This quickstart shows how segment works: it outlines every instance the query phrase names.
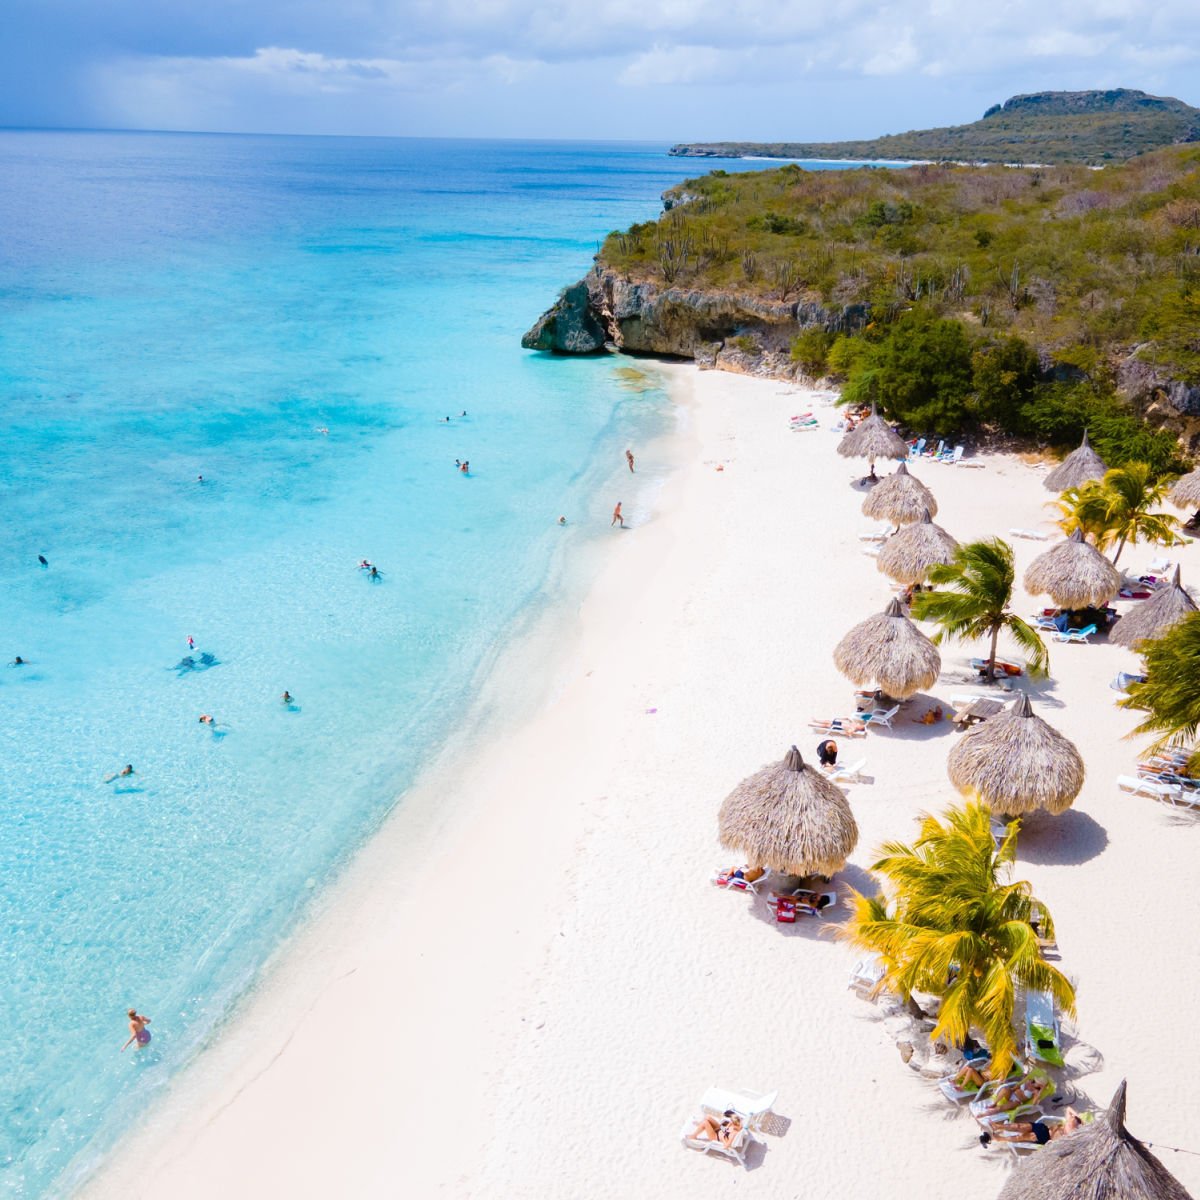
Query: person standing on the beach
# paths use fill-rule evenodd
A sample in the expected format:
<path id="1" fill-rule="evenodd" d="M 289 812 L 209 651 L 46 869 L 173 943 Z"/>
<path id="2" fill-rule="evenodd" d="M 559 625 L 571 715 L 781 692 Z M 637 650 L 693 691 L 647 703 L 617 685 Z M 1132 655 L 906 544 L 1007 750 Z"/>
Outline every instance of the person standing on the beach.
<path id="1" fill-rule="evenodd" d="M 631 449 L 626 449 L 625 455 L 630 472 L 634 474 L 634 456 Z"/>
<path id="2" fill-rule="evenodd" d="M 622 502 L 617 502 L 613 511 L 612 520 L 609 526 L 618 525 L 624 529 L 624 524 L 622 510 Z"/>
<path id="3" fill-rule="evenodd" d="M 146 1027 L 152 1020 L 148 1017 L 140 1014 L 132 1007 L 127 1014 L 129 1019 L 130 1037 L 121 1049 L 122 1052 L 135 1042 L 141 1048 L 149 1044 L 151 1040 L 151 1033 Z"/>

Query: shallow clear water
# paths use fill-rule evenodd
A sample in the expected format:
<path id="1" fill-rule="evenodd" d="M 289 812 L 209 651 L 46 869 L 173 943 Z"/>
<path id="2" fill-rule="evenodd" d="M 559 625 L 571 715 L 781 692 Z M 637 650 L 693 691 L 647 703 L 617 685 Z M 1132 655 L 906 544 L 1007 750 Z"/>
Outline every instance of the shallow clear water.
<path id="1" fill-rule="evenodd" d="M 0 1188 L 23 1198 L 51 1191 L 69 1163 L 91 1160 L 197 1046 L 293 923 L 309 895 L 378 823 L 461 713 L 494 644 L 533 605 L 556 562 L 606 521 L 625 445 L 644 445 L 669 419 L 659 392 L 625 389 L 610 361 L 550 359 L 520 351 L 519 336 L 562 285 L 580 276 L 606 230 L 654 215 L 662 188 L 702 169 L 652 146 L 223 137 L 193 135 L 1 133 L 0 138 L 0 504 L 0 662 L 21 654 L 29 665 L 0 669 L 0 1120 Z M 153 1016 L 151 1048 L 119 1054 L 129 1004 Z M 384 571 L 376 584 L 355 568 L 364 555 Z M 127 762 L 134 776 L 102 782 Z"/>

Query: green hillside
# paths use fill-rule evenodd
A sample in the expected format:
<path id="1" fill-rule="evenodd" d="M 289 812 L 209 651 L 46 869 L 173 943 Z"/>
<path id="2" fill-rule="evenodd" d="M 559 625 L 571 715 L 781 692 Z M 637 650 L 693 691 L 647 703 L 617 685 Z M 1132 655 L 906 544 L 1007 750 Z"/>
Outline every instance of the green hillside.
<path id="1" fill-rule="evenodd" d="M 796 305 L 798 338 L 792 353 L 810 375 L 832 370 L 853 382 L 873 369 L 870 346 L 885 343 L 898 328 L 911 335 L 933 322 L 958 326 L 950 352 L 969 358 L 1005 346 L 1013 361 L 997 360 L 995 371 L 1034 371 L 1040 380 L 1084 384 L 1092 396 L 1113 395 L 1118 365 L 1132 363 L 1191 389 L 1200 385 L 1200 149 L 1199 145 L 1161 150 L 1101 171 L 1075 166 L 1023 169 L 942 165 L 808 172 L 794 164 L 760 172 L 729 174 L 719 170 L 680 185 L 664 196 L 669 208 L 660 218 L 606 238 L 598 267 L 679 294 L 732 293 Z M 1017 417 L 977 410 L 980 421 L 1021 432 Z M 819 328 L 804 328 L 803 311 L 824 312 Z"/>
<path id="2" fill-rule="evenodd" d="M 998 163 L 1100 163 L 1124 160 L 1153 149 L 1200 140 L 1200 111 L 1176 99 L 1151 96 L 1137 90 L 1117 89 L 1108 91 L 1048 92 L 1018 96 L 988 110 L 980 120 L 966 125 L 894 134 L 868 140 L 827 143 L 753 142 L 685 143 L 671 147 L 671 155 L 705 157 L 768 157 L 812 159 L 920 160 Z"/>

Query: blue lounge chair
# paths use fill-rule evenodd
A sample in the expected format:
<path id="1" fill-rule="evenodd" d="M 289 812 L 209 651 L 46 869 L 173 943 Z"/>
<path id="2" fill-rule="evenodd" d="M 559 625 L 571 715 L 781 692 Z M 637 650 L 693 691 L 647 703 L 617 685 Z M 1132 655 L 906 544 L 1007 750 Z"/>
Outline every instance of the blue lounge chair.
<path id="1" fill-rule="evenodd" d="M 1095 623 L 1079 629 L 1070 629 L 1056 633 L 1055 640 L 1059 642 L 1075 642 L 1088 643 L 1090 635 L 1094 634 L 1098 631 Z"/>

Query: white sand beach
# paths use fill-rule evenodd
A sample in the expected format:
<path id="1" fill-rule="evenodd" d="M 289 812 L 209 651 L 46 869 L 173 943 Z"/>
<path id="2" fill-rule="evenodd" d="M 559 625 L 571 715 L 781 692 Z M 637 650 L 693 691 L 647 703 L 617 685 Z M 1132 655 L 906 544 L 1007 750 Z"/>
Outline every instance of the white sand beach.
<path id="1" fill-rule="evenodd" d="M 780 383 L 657 365 L 667 375 L 681 410 L 675 469 L 652 511 L 612 536 L 611 553 L 556 659 L 553 688 L 537 715 L 487 743 L 461 739 L 367 847 L 228 1026 L 81 1194 L 178 1200 L 203 1197 L 592 1197 L 826 1196 L 940 1200 L 995 1196 L 1012 1160 L 979 1148 L 976 1125 L 902 1062 L 876 1008 L 846 991 L 855 952 L 822 932 L 846 914 L 780 926 L 764 900 L 711 887 L 710 873 L 733 860 L 716 843 L 716 809 L 738 781 L 797 743 L 807 758 L 818 743 L 807 719 L 851 710 L 853 690 L 832 665 L 832 648 L 850 626 L 887 604 L 889 587 L 859 543 L 862 465 L 837 457 L 833 432 L 791 433 L 788 416 L 813 407 L 826 427 L 833 413 Z M 1200 1148 L 1193 1084 L 1200 1072 L 1192 999 L 1200 992 L 1200 942 L 1193 929 L 1200 819 L 1117 791 L 1115 776 L 1132 772 L 1141 742 L 1123 740 L 1136 718 L 1116 707 L 1108 680 L 1139 661 L 1119 646 L 1051 645 L 1051 680 L 1032 686 L 1037 711 L 1081 748 L 1089 779 L 1069 813 L 1030 820 L 1021 835 L 1017 869 L 1053 911 L 1064 968 L 1079 988 L 1068 1059 L 1095 1067 L 1073 1081 L 1082 1096 L 1104 1106 L 1122 1077 L 1129 1080 L 1128 1126 L 1199 1196 L 1200 1158 L 1158 1147 Z M 948 722 L 925 727 L 902 715 L 893 729 L 843 744 L 843 760 L 866 758 L 869 779 L 849 791 L 862 839 L 838 884 L 870 889 L 869 867 L 882 840 L 910 838 L 920 811 L 941 811 L 956 798 L 944 766 L 957 735 Z M 939 523 L 961 540 L 1051 525 L 1041 471 L 1009 456 L 989 456 L 982 471 L 930 464 L 912 468 L 939 499 Z M 749 1170 L 680 1147 L 679 1130 L 711 1084 L 777 1092 L 786 1131 L 751 1156 Z M 932 693 L 945 707 L 977 646 L 944 646 L 942 679 Z M 1172 550 L 1187 583 L 1200 579 L 1200 545 Z M 1015 540 L 1019 575 L 1044 544 Z M 1158 552 L 1135 546 L 1124 555 L 1132 567 Z M 1041 606 L 1021 593 L 1017 612 Z"/>

